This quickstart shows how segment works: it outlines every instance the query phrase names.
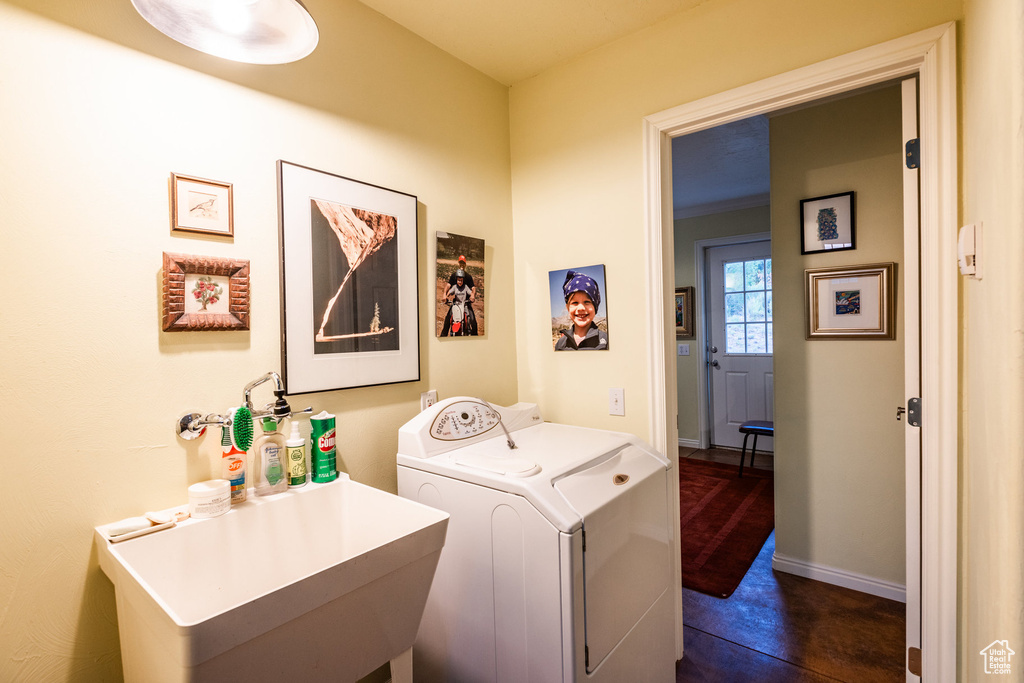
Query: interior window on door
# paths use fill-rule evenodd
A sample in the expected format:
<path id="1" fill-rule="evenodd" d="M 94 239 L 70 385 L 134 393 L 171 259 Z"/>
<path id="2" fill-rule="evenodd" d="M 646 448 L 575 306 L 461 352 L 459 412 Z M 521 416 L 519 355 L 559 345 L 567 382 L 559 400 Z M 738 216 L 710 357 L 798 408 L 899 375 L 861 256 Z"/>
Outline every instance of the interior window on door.
<path id="1" fill-rule="evenodd" d="M 771 259 L 749 260 L 724 263 L 724 297 L 726 332 L 726 354 L 752 354 L 769 355 L 773 353 L 772 314 L 772 282 Z"/>

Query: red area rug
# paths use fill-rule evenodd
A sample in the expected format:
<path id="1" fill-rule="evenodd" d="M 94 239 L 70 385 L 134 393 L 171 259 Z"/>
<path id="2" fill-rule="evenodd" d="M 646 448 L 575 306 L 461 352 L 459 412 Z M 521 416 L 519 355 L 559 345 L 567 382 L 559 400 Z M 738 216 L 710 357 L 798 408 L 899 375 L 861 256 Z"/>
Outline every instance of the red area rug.
<path id="1" fill-rule="evenodd" d="M 724 598 L 732 594 L 755 559 L 774 527 L 774 492 L 772 472 L 745 468 L 743 478 L 738 477 L 738 466 L 681 458 L 680 467 L 682 586 L 707 594 Z"/>

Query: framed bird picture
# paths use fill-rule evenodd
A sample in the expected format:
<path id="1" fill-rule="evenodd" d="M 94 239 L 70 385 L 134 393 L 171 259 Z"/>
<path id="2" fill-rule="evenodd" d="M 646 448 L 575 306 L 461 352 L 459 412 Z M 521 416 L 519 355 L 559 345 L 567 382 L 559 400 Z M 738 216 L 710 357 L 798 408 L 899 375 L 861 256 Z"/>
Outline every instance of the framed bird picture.
<path id="1" fill-rule="evenodd" d="M 230 183 L 171 173 L 170 184 L 171 225 L 172 232 L 195 233 L 233 237 L 233 187 Z"/>

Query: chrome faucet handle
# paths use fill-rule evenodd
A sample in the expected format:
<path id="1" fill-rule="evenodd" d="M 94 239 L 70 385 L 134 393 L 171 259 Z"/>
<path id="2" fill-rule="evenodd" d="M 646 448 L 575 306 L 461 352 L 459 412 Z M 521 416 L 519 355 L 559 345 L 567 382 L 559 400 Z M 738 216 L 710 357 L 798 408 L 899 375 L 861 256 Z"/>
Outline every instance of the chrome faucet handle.
<path id="1" fill-rule="evenodd" d="M 213 414 L 209 414 L 202 416 L 198 413 L 187 413 L 179 418 L 176 423 L 177 436 L 185 440 L 193 440 L 198 438 L 204 434 L 207 426 L 216 426 L 229 427 L 232 423 L 231 417 Z"/>

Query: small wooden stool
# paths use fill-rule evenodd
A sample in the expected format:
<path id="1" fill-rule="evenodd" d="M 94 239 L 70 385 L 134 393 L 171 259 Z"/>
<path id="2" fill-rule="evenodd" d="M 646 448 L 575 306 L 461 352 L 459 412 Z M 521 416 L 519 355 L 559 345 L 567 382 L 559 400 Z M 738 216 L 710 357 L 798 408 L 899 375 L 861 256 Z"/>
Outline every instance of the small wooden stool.
<path id="1" fill-rule="evenodd" d="M 741 454 L 741 461 L 740 465 L 739 476 L 742 477 L 747 446 L 747 442 L 751 434 L 754 436 L 750 457 L 750 466 L 753 467 L 758 435 L 762 435 L 770 437 L 774 437 L 774 429 L 772 421 L 766 421 L 754 420 L 742 423 L 739 428 L 739 432 L 744 435 L 744 439 Z"/>

